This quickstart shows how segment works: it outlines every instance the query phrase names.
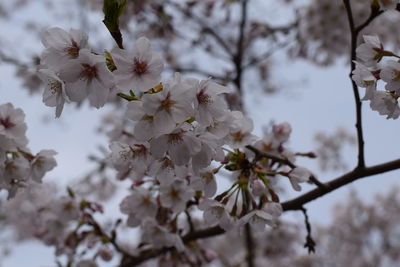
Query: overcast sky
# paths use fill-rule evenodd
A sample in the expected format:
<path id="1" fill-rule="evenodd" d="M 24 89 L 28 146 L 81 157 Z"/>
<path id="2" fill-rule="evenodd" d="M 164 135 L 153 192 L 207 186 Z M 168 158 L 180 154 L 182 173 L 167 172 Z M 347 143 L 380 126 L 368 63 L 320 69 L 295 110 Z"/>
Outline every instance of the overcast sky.
<path id="1" fill-rule="evenodd" d="M 257 134 L 261 134 L 262 125 L 272 120 L 279 122 L 288 121 L 293 129 L 290 146 L 295 151 L 307 152 L 315 148 L 314 136 L 317 131 L 332 133 L 340 126 L 355 133 L 355 118 L 353 94 L 348 76 L 349 68 L 341 59 L 334 67 L 320 68 L 305 62 L 291 62 L 283 59 L 276 62 L 273 78 L 277 86 L 283 88 L 279 94 L 274 96 L 267 96 L 258 91 L 245 93 L 245 102 L 248 113 L 254 120 Z M 36 153 L 41 149 L 55 149 L 58 153 L 57 157 L 58 167 L 46 177 L 45 181 L 56 181 L 64 186 L 72 180 L 90 169 L 86 160 L 88 153 L 95 152 L 98 144 L 107 145 L 105 137 L 94 133 L 104 110 L 98 110 L 85 106 L 79 110 L 67 105 L 60 120 L 54 119 L 54 109 L 43 106 L 40 95 L 30 96 L 21 87 L 21 82 L 14 76 L 14 68 L 0 63 L 0 104 L 10 102 L 25 111 L 28 128 L 27 135 L 30 141 L 29 147 Z M 366 156 L 367 165 L 377 164 L 400 157 L 398 137 L 400 128 L 399 120 L 388 120 L 369 109 L 368 103 L 364 103 L 363 109 Z M 311 221 L 324 224 L 330 222 L 333 205 L 345 199 L 350 191 L 357 191 L 362 198 L 367 201 L 376 193 L 386 192 L 392 187 L 400 184 L 400 170 L 364 179 L 329 194 L 307 205 Z M 28 39 L 18 23 L 20 18 L 41 17 L 41 25 L 46 25 L 53 19 L 40 6 L 33 4 L 30 9 L 22 10 L 10 21 L 0 19 L 1 35 L 6 37 L 0 43 L 12 44 L 15 53 L 41 50 L 41 45 L 38 39 Z M 35 255 L 35 266 L 53 266 L 53 257 L 50 250 L 27 243 L 15 249 L 12 256 L 4 262 L 4 266 L 26 266 L 27 254 Z M 324 182 L 336 177 L 339 173 L 320 173 L 315 160 L 305 160 L 300 162 L 317 174 L 320 180 Z M 355 147 L 344 155 L 349 166 L 355 166 L 357 153 Z M 77 27 L 77 23 L 58 22 L 52 26 L 61 26 L 66 28 Z M 287 217 L 303 219 L 302 215 L 292 211 Z M 310 190 L 314 186 L 303 186 L 303 192 Z M 361 95 L 365 94 L 361 88 Z"/>

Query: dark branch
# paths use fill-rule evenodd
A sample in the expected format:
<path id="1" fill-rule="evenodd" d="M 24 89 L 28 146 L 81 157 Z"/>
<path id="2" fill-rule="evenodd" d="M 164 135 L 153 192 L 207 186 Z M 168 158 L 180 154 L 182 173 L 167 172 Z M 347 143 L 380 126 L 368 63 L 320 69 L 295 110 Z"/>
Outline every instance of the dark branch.
<path id="1" fill-rule="evenodd" d="M 251 228 L 249 224 L 246 224 L 245 227 L 245 237 L 247 252 L 246 258 L 248 267 L 254 267 L 254 240 L 253 240 Z"/>
<path id="2" fill-rule="evenodd" d="M 341 176 L 329 182 L 323 184 L 325 187 L 319 187 L 292 200 L 282 203 L 283 210 L 287 211 L 290 210 L 300 210 L 303 206 L 303 205 L 327 194 L 343 186 L 362 178 L 395 170 L 400 168 L 400 159 L 396 160 L 366 168 L 360 169 L 357 168 L 352 171 Z"/>
<path id="3" fill-rule="evenodd" d="M 242 87 L 241 89 L 242 84 L 243 64 L 243 56 L 245 52 L 244 40 L 245 38 L 245 28 L 247 20 L 247 5 L 248 1 L 246 0 L 242 0 L 241 3 L 241 19 L 239 25 L 239 36 L 237 42 L 236 52 L 233 58 L 233 62 L 235 66 L 236 72 L 236 76 L 233 81 L 237 88 L 239 95 L 242 96 Z"/>
<path id="4" fill-rule="evenodd" d="M 210 77 L 217 80 L 225 82 L 231 80 L 231 78 L 226 76 L 226 77 L 215 74 L 199 69 L 195 67 L 190 67 L 174 66 L 170 66 L 170 67 L 174 72 L 187 73 L 196 73 L 204 76 L 208 78 Z"/>
<path id="5" fill-rule="evenodd" d="M 309 221 L 309 218 L 307 214 L 307 210 L 303 207 L 301 209 L 303 213 L 305 221 L 306 228 L 307 232 L 306 241 L 304 245 L 304 247 L 308 249 L 309 255 L 311 252 L 315 253 L 315 248 L 316 244 L 311 235 L 311 225 Z"/>
<path id="6" fill-rule="evenodd" d="M 184 15 L 192 20 L 198 24 L 201 28 L 204 33 L 208 34 L 224 49 L 227 54 L 231 56 L 232 55 L 232 51 L 231 50 L 225 41 L 218 33 L 214 31 L 214 29 L 209 26 L 200 18 L 191 12 L 190 13 L 190 9 L 186 9 L 182 8 L 179 4 L 171 3 L 170 4 L 175 8 Z"/>
<path id="7" fill-rule="evenodd" d="M 128 267 L 135 266 L 149 259 L 156 257 L 169 251 L 173 250 L 172 246 L 168 248 L 156 249 L 150 249 L 143 251 L 137 256 L 130 256 L 125 253 L 121 262 L 120 267 Z M 226 231 L 217 226 L 204 229 L 189 233 L 181 238 L 185 244 L 198 239 L 206 238 L 222 234 Z"/>
<path id="8" fill-rule="evenodd" d="M 262 157 L 271 159 L 274 161 L 279 162 L 283 164 L 288 166 L 293 169 L 297 167 L 297 166 L 286 158 L 282 158 L 266 152 L 262 152 L 260 151 L 256 148 L 250 145 L 249 144 L 246 148 L 252 151 L 256 154 L 256 158 L 262 158 Z M 310 181 L 320 187 L 324 187 L 324 184 L 319 181 L 314 175 L 311 175 L 310 177 Z"/>
<path id="9" fill-rule="evenodd" d="M 399 159 L 362 169 L 356 169 L 337 178 L 327 183 L 323 184 L 323 187 L 319 187 L 292 200 L 282 203 L 283 211 L 298 210 L 302 210 L 303 205 L 327 194 L 343 186 L 362 178 L 379 174 L 398 169 L 400 168 L 400 159 Z M 120 266 L 123 267 L 133 266 L 172 250 L 174 248 L 164 248 L 162 249 L 150 249 L 142 252 L 137 256 L 133 257 L 125 254 Z M 214 226 L 209 228 L 191 232 L 182 237 L 183 242 L 186 243 L 199 239 L 207 238 L 219 235 L 226 232 L 218 226 Z"/>
<path id="10" fill-rule="evenodd" d="M 356 110 L 356 124 L 358 143 L 358 159 L 357 168 L 365 168 L 364 146 L 364 142 L 362 124 L 362 105 L 357 85 L 351 78 L 353 70 L 355 69 L 356 51 L 358 32 L 356 32 L 353 16 L 351 8 L 350 1 L 348 0 L 342 0 L 345 6 L 346 12 L 348 18 L 351 35 L 351 69 L 349 74 L 352 84 L 355 102 Z"/>

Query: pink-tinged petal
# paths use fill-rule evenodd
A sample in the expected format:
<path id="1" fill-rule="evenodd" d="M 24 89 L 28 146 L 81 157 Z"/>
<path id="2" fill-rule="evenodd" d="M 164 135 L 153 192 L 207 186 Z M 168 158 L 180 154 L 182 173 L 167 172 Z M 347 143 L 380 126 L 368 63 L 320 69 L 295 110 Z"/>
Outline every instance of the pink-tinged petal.
<path id="1" fill-rule="evenodd" d="M 88 98 L 89 100 L 91 105 L 97 108 L 103 107 L 108 98 L 109 92 L 109 88 L 105 88 L 97 79 L 93 79 L 88 85 L 88 93 L 89 91 Z"/>
<path id="2" fill-rule="evenodd" d="M 190 155 L 188 147 L 183 143 L 179 143 L 181 144 L 175 144 L 171 146 L 170 147 L 169 152 L 171 159 L 176 165 L 180 166 L 184 165 L 188 163 L 190 159 Z"/>
<path id="3" fill-rule="evenodd" d="M 152 140 L 151 139 L 150 146 L 150 151 L 154 157 L 159 159 L 160 158 L 164 157 L 165 154 L 168 148 L 168 137 L 167 135 L 163 135 L 159 137 Z"/>
<path id="4" fill-rule="evenodd" d="M 166 112 L 160 111 L 162 112 L 158 112 L 154 117 L 155 134 L 164 134 L 171 133 L 176 127 L 176 122 L 175 122 L 170 114 Z"/>
<path id="5" fill-rule="evenodd" d="M 62 29 L 57 27 L 53 27 L 55 28 L 50 28 L 44 31 L 42 35 L 42 41 L 43 45 L 47 48 L 52 47 L 59 47 L 60 45 L 69 44 L 70 42 L 70 37 L 68 33 Z"/>
<path id="6" fill-rule="evenodd" d="M 87 95 L 86 87 L 87 85 L 86 81 L 80 79 L 75 82 L 71 83 L 66 83 L 65 87 L 66 93 L 70 100 L 72 101 L 79 102 L 83 100 Z"/>
<path id="7" fill-rule="evenodd" d="M 132 101 L 127 104 L 127 106 L 126 117 L 134 121 L 138 121 L 142 119 L 145 114 L 143 110 L 142 101 Z"/>

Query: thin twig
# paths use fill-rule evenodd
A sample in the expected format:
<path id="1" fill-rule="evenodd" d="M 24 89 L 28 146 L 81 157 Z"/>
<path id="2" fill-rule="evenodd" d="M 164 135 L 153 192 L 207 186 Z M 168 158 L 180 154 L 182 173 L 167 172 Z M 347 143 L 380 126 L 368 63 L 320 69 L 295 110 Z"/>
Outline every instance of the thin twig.
<path id="1" fill-rule="evenodd" d="M 205 71 L 194 67 L 190 67 L 174 66 L 170 66 L 170 67 L 174 72 L 189 73 L 195 73 L 200 74 L 207 77 L 207 78 L 209 77 L 222 81 L 230 81 L 231 79 L 232 78 L 222 76 Z"/>
<path id="2" fill-rule="evenodd" d="M 309 217 L 308 217 L 306 208 L 302 207 L 301 210 L 303 212 L 304 216 L 307 233 L 306 240 L 304 247 L 308 249 L 309 255 L 311 252 L 315 253 L 315 248 L 316 244 L 311 235 L 311 225 L 309 221 Z"/>
<path id="3" fill-rule="evenodd" d="M 201 26 L 203 32 L 208 34 L 212 37 L 213 37 L 216 42 L 225 50 L 228 55 L 232 55 L 232 51 L 231 50 L 225 41 L 218 33 L 214 31 L 214 29 L 209 26 L 200 18 L 194 14 L 188 9 L 186 9 L 182 8 L 179 4 L 173 3 L 170 2 L 170 5 L 187 17 L 194 21 L 200 26 Z"/>
<path id="4" fill-rule="evenodd" d="M 286 158 L 282 158 L 274 155 L 267 152 L 263 152 L 254 147 L 254 146 L 249 145 L 245 147 L 252 151 L 256 154 L 256 158 L 262 158 L 262 157 L 271 159 L 274 161 L 279 162 L 288 166 L 293 169 L 297 167 L 296 165 Z M 310 177 L 310 181 L 314 183 L 316 185 L 323 188 L 325 185 L 318 180 L 314 175 L 311 175 Z"/>

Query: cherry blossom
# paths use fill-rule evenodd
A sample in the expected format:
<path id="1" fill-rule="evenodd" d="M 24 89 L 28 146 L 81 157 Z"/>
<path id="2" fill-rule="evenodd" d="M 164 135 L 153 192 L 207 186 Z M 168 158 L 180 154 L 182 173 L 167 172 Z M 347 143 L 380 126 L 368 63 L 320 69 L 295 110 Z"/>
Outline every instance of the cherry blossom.
<path id="1" fill-rule="evenodd" d="M 80 102 L 87 96 L 91 105 L 97 108 L 102 107 L 107 101 L 110 91 L 114 85 L 113 82 L 113 76 L 106 66 L 105 59 L 101 56 L 92 54 L 88 49 L 83 49 L 76 60 L 70 61 L 63 68 L 60 72 L 60 76 L 66 83 L 65 88 L 67 96 L 69 97 L 71 101 Z"/>
<path id="2" fill-rule="evenodd" d="M 175 179 L 173 183 L 168 184 L 160 186 L 160 197 L 161 205 L 167 208 L 171 208 L 173 211 L 178 213 L 183 211 L 186 206 L 186 202 L 195 194 L 187 185 L 186 181 L 179 179 Z"/>
<path id="3" fill-rule="evenodd" d="M 218 120 L 222 118 L 225 114 L 227 110 L 226 103 L 219 95 L 225 93 L 229 92 L 228 88 L 217 84 L 208 80 L 204 80 L 199 82 L 196 86 L 196 97 L 194 103 L 194 108 L 196 111 L 195 115 L 194 115 L 199 123 L 205 126 L 211 125 L 214 120 Z"/>
<path id="4" fill-rule="evenodd" d="M 54 156 L 58 153 L 53 150 L 42 150 L 32 159 L 31 164 L 31 178 L 35 181 L 40 183 L 45 173 L 51 170 L 58 165 L 54 157 Z"/>
<path id="5" fill-rule="evenodd" d="M 142 99 L 143 101 L 143 108 L 146 114 L 153 116 L 154 123 L 156 130 L 155 130 L 157 134 L 167 134 L 171 132 L 175 129 L 177 123 L 181 123 L 190 118 L 194 112 L 193 107 L 191 103 L 194 97 L 193 86 L 190 80 L 182 78 L 178 73 L 163 86 L 163 90 L 160 92 L 152 94 L 145 94 Z"/>
<path id="6" fill-rule="evenodd" d="M 294 190 L 299 191 L 301 190 L 301 186 L 298 184 L 301 183 L 307 182 L 312 174 L 311 173 L 309 170 L 303 167 L 297 167 L 293 169 L 288 173 L 288 176 Z"/>
<path id="7" fill-rule="evenodd" d="M 163 67 L 163 63 L 160 56 L 152 51 L 151 48 L 150 42 L 146 37 L 141 37 L 136 41 L 135 45 L 131 51 L 127 51 L 122 49 L 116 49 L 111 52 L 117 69 L 114 73 L 116 78 L 116 82 L 118 87 L 124 90 L 131 90 L 136 89 L 141 92 L 145 92 L 155 86 L 160 82 L 161 74 Z"/>
<path id="8" fill-rule="evenodd" d="M 43 52 L 41 57 L 42 63 L 58 70 L 59 69 L 70 60 L 78 58 L 82 49 L 88 48 L 88 36 L 83 32 L 79 30 L 73 29 L 70 30 L 69 33 L 62 29 L 57 27 L 53 27 L 55 28 L 50 28 L 44 31 L 42 35 L 42 42 L 46 49 Z"/>
<path id="9" fill-rule="evenodd" d="M 131 195 L 128 196 L 121 202 L 120 207 L 122 213 L 129 215 L 127 225 L 133 227 L 140 225 L 141 221 L 145 218 L 155 218 L 157 210 L 157 205 L 155 200 L 151 194 L 151 192 L 144 188 L 140 187 L 136 187 L 133 191 Z"/>
<path id="10" fill-rule="evenodd" d="M 399 96 L 400 92 L 400 64 L 396 61 L 392 60 L 388 60 L 382 69 L 380 73 L 380 78 L 388 84 L 385 85 L 385 89 L 390 92 L 394 92 L 398 94 Z"/>
<path id="11" fill-rule="evenodd" d="M 380 61 L 383 55 L 384 51 L 383 46 L 378 36 L 375 36 L 363 35 L 364 43 L 359 46 L 356 50 L 357 56 L 359 58 L 363 61 L 365 65 L 370 66 L 372 66 L 376 64 L 376 62 Z"/>
<path id="12" fill-rule="evenodd" d="M 43 93 L 43 102 L 47 106 L 56 107 L 56 112 L 55 112 L 57 119 L 61 115 L 64 105 L 64 103 L 70 101 L 65 91 L 65 84 L 57 75 L 54 71 L 47 69 L 42 69 L 38 72 L 40 78 L 46 83 L 46 87 Z"/>
<path id="13" fill-rule="evenodd" d="M 28 141 L 25 135 L 27 127 L 24 121 L 25 115 L 23 111 L 18 108 L 16 108 L 10 103 L 0 105 L 0 147 L 3 149 L 10 149 L 8 150 L 16 149 L 16 147 L 24 147 L 28 142 Z"/>
<path id="14" fill-rule="evenodd" d="M 363 100 L 371 100 L 373 97 L 375 90 L 376 90 L 377 80 L 373 73 L 373 71 L 368 68 L 361 63 L 357 62 L 355 62 L 356 66 L 355 70 L 352 73 L 352 78 L 356 83 L 359 87 L 361 87 L 366 88 L 365 97 L 364 95 Z"/>
<path id="15" fill-rule="evenodd" d="M 378 0 L 380 7 L 384 10 L 386 10 L 395 9 L 397 5 L 400 2 L 397 0 Z"/>

